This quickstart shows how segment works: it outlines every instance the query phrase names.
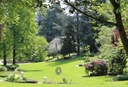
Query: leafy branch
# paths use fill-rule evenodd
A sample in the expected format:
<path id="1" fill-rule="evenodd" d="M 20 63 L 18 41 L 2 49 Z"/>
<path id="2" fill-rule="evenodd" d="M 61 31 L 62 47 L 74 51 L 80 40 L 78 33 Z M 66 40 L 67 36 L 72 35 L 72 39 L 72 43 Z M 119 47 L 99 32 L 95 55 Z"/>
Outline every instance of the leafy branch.
<path id="1" fill-rule="evenodd" d="M 87 16 L 100 22 L 104 22 L 103 23 L 112 25 L 116 26 L 116 23 L 103 20 L 93 16 L 89 14 L 82 11 L 78 8 L 66 0 L 64 0 L 65 3 L 70 6 L 74 9 L 83 14 L 86 16 Z"/>

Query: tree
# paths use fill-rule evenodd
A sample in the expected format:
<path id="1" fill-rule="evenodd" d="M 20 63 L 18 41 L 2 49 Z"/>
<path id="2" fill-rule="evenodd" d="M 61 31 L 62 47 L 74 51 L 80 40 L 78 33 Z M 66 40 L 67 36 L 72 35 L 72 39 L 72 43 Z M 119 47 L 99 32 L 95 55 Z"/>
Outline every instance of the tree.
<path id="1" fill-rule="evenodd" d="M 1 27 L 8 26 L 8 24 L 17 24 L 18 22 L 17 21 L 19 20 L 19 16 L 18 11 L 21 7 L 26 7 L 26 9 L 35 9 L 35 12 L 37 8 L 42 6 L 43 5 L 43 1 L 45 0 L 26 0 L 28 1 L 24 0 L 19 0 L 21 1 L 14 0 L 10 1 L 12 0 L 1 0 L 0 3 L 0 14 L 1 12 L 0 17 L 0 38 L 1 36 L 3 31 Z"/>
<path id="2" fill-rule="evenodd" d="M 7 60 L 11 55 L 11 48 L 10 50 L 11 46 L 11 42 L 10 44 L 11 41 L 10 36 L 11 38 L 10 31 L 7 27 L 7 26 L 4 25 L 3 29 L 1 30 L 3 30 L 1 36 L 0 44 L 0 48 L 1 54 L 0 53 L 2 60 L 3 58 L 3 65 L 6 66 L 7 64 Z"/>
<path id="3" fill-rule="evenodd" d="M 124 48 L 127 54 L 128 54 L 128 40 L 125 30 L 122 19 L 121 12 L 121 8 L 122 10 L 121 5 L 121 0 L 116 0 L 118 1 L 114 0 L 110 0 L 111 3 L 113 7 L 113 12 L 115 16 L 116 24 L 116 26 L 120 34 L 120 37 Z M 126 3 L 128 3 L 127 1 Z"/>
<path id="4" fill-rule="evenodd" d="M 70 6 L 74 9 L 87 16 L 91 18 L 99 21 L 107 24 L 116 26 L 119 31 L 121 40 L 123 44 L 123 46 L 126 52 L 127 55 L 128 53 L 128 44 L 127 46 L 128 42 L 127 35 L 126 34 L 122 19 L 121 12 L 122 14 L 121 9 L 123 9 L 125 8 L 121 6 L 127 6 L 126 3 L 128 3 L 128 1 L 116 0 L 109 0 L 112 6 L 114 15 L 115 15 L 115 19 L 116 23 L 107 21 L 106 20 L 102 20 L 98 18 L 88 14 L 89 13 L 86 13 L 82 11 L 76 7 L 71 3 L 67 0 L 65 0 L 65 3 Z M 84 3 L 89 3 L 93 5 L 97 5 L 99 6 L 101 5 L 97 4 L 95 0 L 90 2 L 89 2 L 85 0 Z M 107 4 L 109 3 L 104 3 Z M 125 5 L 122 5 L 123 4 Z"/>
<path id="5" fill-rule="evenodd" d="M 68 54 L 69 54 L 69 58 L 70 57 L 70 53 L 72 53 L 76 51 L 75 46 L 76 48 L 75 43 L 75 39 L 74 34 L 75 34 L 74 30 L 73 26 L 74 27 L 71 23 L 73 22 L 69 23 L 65 26 L 65 32 L 64 33 L 65 37 L 63 43 L 62 49 L 61 50 L 61 54 L 64 56 Z"/>
<path id="6" fill-rule="evenodd" d="M 12 48 L 13 54 L 12 52 L 13 56 L 13 64 L 16 64 L 16 60 L 18 56 L 18 55 L 21 51 L 22 48 L 25 48 L 23 47 L 31 43 L 32 39 L 31 41 L 32 38 L 30 37 L 34 37 L 32 36 L 37 34 L 37 24 L 35 20 L 35 10 L 33 8 L 29 8 L 29 10 L 27 6 L 25 8 L 21 3 L 21 6 L 20 4 L 18 8 L 20 8 L 14 12 L 18 13 L 16 14 L 19 15 L 18 19 L 17 24 L 13 24 L 11 23 L 8 25 L 11 32 L 10 34 L 12 35 L 12 38 L 9 39 L 12 39 Z M 10 10 L 11 12 L 11 7 Z"/>
<path id="7" fill-rule="evenodd" d="M 84 16 L 80 13 L 77 10 L 74 15 L 70 16 L 72 14 L 67 14 L 61 11 L 65 10 L 63 9 L 65 8 L 61 9 L 61 8 L 59 0 L 52 3 L 51 1 L 52 5 L 52 6 L 47 9 L 48 10 L 46 15 L 42 14 L 42 12 L 39 12 L 39 17 L 38 15 L 39 19 L 40 19 L 38 25 L 39 23 L 39 35 L 44 35 L 47 39 L 49 42 L 51 37 L 51 40 L 56 37 L 60 36 L 67 36 L 66 34 L 67 32 L 70 33 L 73 38 L 73 44 L 74 42 L 76 49 L 77 47 L 77 51 L 76 51 L 79 56 L 80 52 L 80 47 L 83 46 L 90 45 L 91 49 L 91 52 L 97 52 L 97 50 L 95 46 L 95 43 L 94 34 L 98 32 L 94 32 L 96 31 L 92 29 L 90 19 Z M 67 29 L 67 25 L 70 25 L 71 26 L 70 29 Z M 69 38 L 65 37 L 68 39 L 66 40 L 72 39 L 68 37 Z M 82 9 L 84 8 L 80 6 L 81 10 Z M 71 9 L 70 12 L 72 12 L 71 10 L 73 9 Z M 69 31 L 72 30 L 72 32 Z M 87 42 L 91 41 L 90 42 L 90 43 Z M 68 44 L 68 41 L 67 42 Z"/>
<path id="8" fill-rule="evenodd" d="M 28 50 L 30 50 L 32 54 L 36 47 L 41 44 L 36 43 L 32 43 L 35 38 L 39 39 L 39 38 L 36 36 L 37 32 L 37 28 L 36 15 L 35 13 L 36 11 L 35 7 L 36 8 L 40 7 L 42 5 L 42 1 L 37 0 L 33 0 L 23 1 L 25 0 L 20 1 L 14 0 L 13 1 L 7 0 L 3 0 L 5 1 L 0 1 L 0 12 L 3 14 L 0 14 L 0 26 L 4 27 L 5 28 L 1 28 L 0 32 L 1 40 L 3 41 L 1 41 L 3 45 L 3 49 L 1 48 L 2 52 L 3 50 L 4 58 L 3 56 L 5 63 L 4 61 L 4 65 L 6 65 L 6 60 L 9 55 L 8 54 L 8 50 L 11 54 L 12 51 L 12 53 L 11 57 L 13 57 L 13 63 L 11 64 L 16 64 L 16 60 L 24 55 L 26 56 L 28 54 Z M 45 44 L 42 44 L 42 51 L 44 48 Z M 34 50 L 30 48 L 32 47 L 30 46 L 34 46 Z M 29 54 L 29 57 L 31 57 L 33 56 Z M 45 39 L 40 39 L 44 41 L 45 42 Z M 5 34 L 3 37 L 2 34 L 5 33 Z M 38 40 L 36 41 L 37 43 L 38 41 Z M 37 44 L 36 45 L 36 46 L 33 45 Z M 40 50 L 38 49 L 37 49 L 38 51 Z M 9 47 L 8 45 L 9 42 Z M 43 38 L 42 36 L 41 38 Z M 30 49 L 27 49 L 28 48 Z"/>
<path id="9" fill-rule="evenodd" d="M 76 50 L 78 51 L 76 51 L 79 56 L 80 52 L 80 49 L 83 45 L 83 48 L 88 45 L 90 45 L 90 48 L 91 52 L 95 52 L 94 53 L 98 51 L 95 45 L 95 40 L 94 35 L 99 31 L 95 29 L 94 31 L 93 27 L 95 26 L 95 27 L 97 26 L 98 27 L 102 25 L 98 25 L 97 21 L 95 22 L 90 18 L 87 16 L 85 16 L 78 11 L 73 9 L 74 8 L 69 8 L 68 6 L 65 8 L 62 8 L 67 10 L 65 11 L 69 10 L 69 13 L 66 13 L 67 14 L 64 18 L 64 14 L 58 14 L 57 17 L 58 18 L 63 21 L 61 21 L 61 26 L 60 24 L 56 24 L 55 28 L 53 29 L 61 30 L 59 29 L 64 30 L 62 31 L 61 31 L 62 33 L 66 28 L 64 29 L 64 24 L 71 22 L 74 27 L 74 29 L 75 35 L 74 33 L 75 44 L 77 49 Z M 82 5 L 78 3 L 82 2 L 82 0 L 75 0 L 75 3 L 77 4 L 72 4 L 84 12 L 89 12 L 91 13 L 90 14 L 94 15 L 96 14 L 95 12 L 90 12 L 90 10 L 87 9 L 92 7 L 91 6 L 91 5 L 87 3 L 86 5 Z M 101 15 L 100 17 L 98 14 L 98 17 L 102 18 L 100 19 L 105 19 L 105 17 Z M 54 2 L 54 0 L 52 0 L 51 5 L 53 1 L 53 3 L 61 2 L 58 0 Z M 66 21 L 66 20 L 69 16 L 71 19 Z M 69 15 L 73 14 L 72 15 L 72 16 Z M 69 9 L 65 9 L 67 8 Z"/>
<path id="10" fill-rule="evenodd" d="M 60 5 L 58 5 L 54 4 L 53 7 L 54 8 L 47 8 L 46 12 L 45 14 L 43 10 L 45 9 L 39 11 L 38 14 L 38 16 L 39 20 L 38 18 L 39 30 L 38 35 L 43 36 L 45 36 L 48 42 L 52 41 L 56 36 L 60 36 L 61 34 L 60 29 L 56 29 L 54 28 L 55 24 L 57 24 L 61 25 L 61 18 L 60 20 L 57 16 L 57 14 L 61 14 L 62 12 L 62 8 L 61 10 Z"/>
<path id="11" fill-rule="evenodd" d="M 48 55 L 51 56 L 53 56 L 53 58 L 58 54 L 60 54 L 63 46 L 64 45 L 64 41 L 65 37 L 63 36 L 60 36 L 56 37 L 47 45 L 46 50 L 48 51 Z"/>

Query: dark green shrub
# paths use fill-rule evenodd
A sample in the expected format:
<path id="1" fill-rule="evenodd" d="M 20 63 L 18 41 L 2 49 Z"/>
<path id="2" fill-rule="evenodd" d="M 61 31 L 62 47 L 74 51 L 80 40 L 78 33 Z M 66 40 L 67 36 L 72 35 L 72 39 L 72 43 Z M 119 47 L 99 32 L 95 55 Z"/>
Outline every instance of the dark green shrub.
<path id="1" fill-rule="evenodd" d="M 90 76 L 91 75 L 103 75 L 107 74 L 108 66 L 107 68 L 107 63 L 105 61 L 101 60 L 94 60 L 89 63 L 85 64 L 85 68 L 86 70 L 91 72 Z"/>
<path id="2" fill-rule="evenodd" d="M 112 79 L 115 81 L 123 81 L 128 80 L 128 76 L 124 75 L 118 75 Z"/>
<path id="3" fill-rule="evenodd" d="M 10 71 L 14 71 L 17 67 L 18 69 L 18 65 L 11 65 L 7 66 L 7 69 Z"/>
<path id="4" fill-rule="evenodd" d="M 120 52 L 116 53 L 115 57 L 114 55 L 113 58 L 110 60 L 109 65 L 109 72 L 112 73 L 119 74 L 123 74 L 123 71 L 126 66 L 126 62 L 127 64 L 125 53 L 121 52 L 123 51 L 121 49 Z"/>

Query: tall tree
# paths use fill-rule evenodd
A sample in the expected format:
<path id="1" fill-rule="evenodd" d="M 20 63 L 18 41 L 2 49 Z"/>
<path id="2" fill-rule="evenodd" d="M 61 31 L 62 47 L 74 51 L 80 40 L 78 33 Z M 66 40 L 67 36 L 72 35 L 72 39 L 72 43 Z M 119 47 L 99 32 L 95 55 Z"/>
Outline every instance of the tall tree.
<path id="1" fill-rule="evenodd" d="M 37 30 L 36 16 L 35 14 L 36 10 L 35 8 L 37 8 L 41 6 L 43 0 L 26 0 L 28 1 L 23 0 L 19 1 L 15 0 L 2 0 L 4 1 L 0 1 L 0 12 L 3 14 L 0 14 L 0 24 L 1 26 L 6 25 L 3 27 L 7 26 L 6 30 L 7 30 L 5 35 L 6 36 L 2 37 L 3 29 L 0 29 L 0 35 L 3 39 L 5 38 L 2 43 L 3 43 L 3 48 L 5 48 L 0 50 L 3 50 L 4 58 L 5 62 L 6 60 L 6 59 L 8 51 L 7 51 L 8 49 L 13 51 L 9 51 L 12 52 L 13 56 L 13 63 L 11 64 L 16 64 L 16 59 L 22 55 L 20 54 L 24 55 L 23 52 L 26 52 L 28 51 L 24 49 L 28 46 L 27 45 L 33 42 L 33 38 L 36 38 Z M 11 46 L 10 47 L 9 49 L 8 47 L 8 41 Z M 5 63 L 4 63 L 5 65 L 7 64 Z M 33 51 L 32 49 L 31 51 Z M 8 31 L 10 32 L 7 32 Z"/>
<path id="2" fill-rule="evenodd" d="M 128 40 L 125 30 L 122 19 L 121 12 L 122 14 L 121 9 L 122 9 L 126 8 L 127 4 L 125 3 L 128 3 L 127 1 L 117 0 L 109 0 L 112 6 L 111 10 L 113 7 L 113 12 L 115 16 L 115 21 L 116 23 L 104 20 L 98 18 L 94 16 L 89 14 L 90 13 L 86 13 L 82 11 L 76 7 L 71 3 L 67 0 L 65 0 L 65 4 L 66 3 L 69 5 L 74 9 L 87 16 L 93 19 L 97 20 L 106 24 L 112 25 L 116 26 L 119 31 L 121 40 L 123 44 L 123 46 L 126 52 L 127 55 L 128 53 L 128 47 L 127 43 L 128 45 Z M 94 5 L 95 8 L 95 5 L 101 6 L 100 8 L 102 9 L 102 6 L 101 5 L 97 3 L 97 0 L 95 0 L 91 2 L 85 0 L 85 1 L 82 2 L 85 3 L 89 3 L 93 5 Z M 104 4 L 108 4 L 110 3 L 106 3 Z M 124 4 L 126 5 L 121 5 Z M 121 7 L 124 6 L 126 7 Z M 109 14 L 108 12 L 107 14 Z"/>
<path id="3" fill-rule="evenodd" d="M 121 12 L 121 8 L 122 10 L 121 5 L 121 0 L 110 0 L 111 3 L 113 7 L 113 12 L 115 16 L 116 24 L 116 26 L 120 34 L 120 37 L 124 48 L 127 54 L 128 54 L 128 40 L 125 30 L 122 19 Z M 125 2 L 124 0 L 123 2 Z M 127 1 L 126 3 L 128 3 Z"/>
<path id="4" fill-rule="evenodd" d="M 58 24 L 61 25 L 60 19 L 57 17 L 57 14 L 61 14 L 62 13 L 62 9 L 61 9 L 59 4 L 56 5 L 55 3 L 52 8 L 47 8 L 47 9 L 45 14 L 43 10 L 40 10 L 38 13 L 39 20 L 38 21 L 39 27 L 39 31 L 38 35 L 42 36 L 42 35 L 46 37 L 47 41 L 49 42 L 55 38 L 56 36 L 60 36 L 61 33 L 60 30 L 52 28 L 56 25 L 54 24 Z"/>
<path id="5" fill-rule="evenodd" d="M 12 47 L 13 46 L 12 48 L 13 52 L 13 64 L 16 64 L 16 58 L 17 58 L 19 53 L 24 50 L 23 48 L 27 45 L 31 43 L 32 41 L 33 36 L 36 36 L 37 32 L 37 24 L 35 18 L 36 18 L 35 11 L 33 8 L 29 8 L 29 10 L 27 6 L 25 7 L 21 6 L 23 7 L 20 7 L 17 13 L 18 13 L 20 17 L 19 18 L 18 23 L 19 24 L 15 25 L 10 24 L 11 28 L 10 28 L 13 40 L 12 44 L 13 43 Z"/>

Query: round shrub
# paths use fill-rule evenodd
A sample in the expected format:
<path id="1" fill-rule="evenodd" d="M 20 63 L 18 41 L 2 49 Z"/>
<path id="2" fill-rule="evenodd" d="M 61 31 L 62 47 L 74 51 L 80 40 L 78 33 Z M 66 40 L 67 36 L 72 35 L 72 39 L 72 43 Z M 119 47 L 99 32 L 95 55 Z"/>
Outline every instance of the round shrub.
<path id="1" fill-rule="evenodd" d="M 85 68 L 86 70 L 91 72 L 90 76 L 91 75 L 103 75 L 107 74 L 108 67 L 106 62 L 102 60 L 94 60 L 89 63 L 85 64 Z"/>

